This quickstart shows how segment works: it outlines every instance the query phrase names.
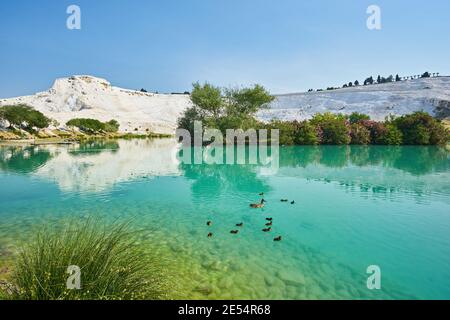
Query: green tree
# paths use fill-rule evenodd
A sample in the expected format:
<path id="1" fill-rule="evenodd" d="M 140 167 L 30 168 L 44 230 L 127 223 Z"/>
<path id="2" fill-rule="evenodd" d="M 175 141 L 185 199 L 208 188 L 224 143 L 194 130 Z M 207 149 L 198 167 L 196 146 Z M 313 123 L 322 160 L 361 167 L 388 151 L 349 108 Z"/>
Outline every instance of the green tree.
<path id="1" fill-rule="evenodd" d="M 351 144 L 358 145 L 365 145 L 370 144 L 371 141 L 370 132 L 364 125 L 357 123 L 353 123 L 351 126 Z"/>
<path id="2" fill-rule="evenodd" d="M 323 114 L 316 114 L 312 119 L 310 123 L 320 128 L 322 136 L 321 139 L 322 144 L 335 145 L 345 145 L 349 144 L 351 140 L 350 133 L 350 129 L 345 116 L 341 115 L 335 115 L 328 112 Z"/>
<path id="3" fill-rule="evenodd" d="M 7 120 L 11 126 L 16 126 L 24 129 L 28 131 L 32 131 L 34 127 L 40 129 L 50 126 L 51 120 L 45 116 L 40 112 L 36 110 L 32 107 L 24 104 L 19 105 L 12 105 L 4 106 L 0 108 L 0 118 Z"/>
<path id="4" fill-rule="evenodd" d="M 354 112 L 348 116 L 348 119 L 351 124 L 354 124 L 361 121 L 366 120 L 370 120 L 370 116 L 368 116 L 368 115 L 356 112 Z"/>
<path id="5" fill-rule="evenodd" d="M 216 128 L 225 133 L 226 129 L 243 129 L 254 128 L 259 125 L 258 121 L 254 118 L 256 113 L 274 99 L 261 85 L 245 88 L 222 89 L 211 85 L 207 83 L 203 85 L 196 83 L 191 94 L 191 99 L 193 103 L 193 107 L 187 109 L 178 122 L 178 127 L 189 130 L 192 134 L 193 131 L 194 121 L 202 121 L 204 127 Z"/>
<path id="6" fill-rule="evenodd" d="M 221 114 L 223 110 L 224 105 L 224 101 L 222 95 L 222 90 L 218 87 L 216 87 L 208 83 L 201 85 L 198 83 L 194 83 L 192 92 L 190 97 L 194 105 L 198 107 L 201 112 L 206 116 L 212 116 L 218 118 Z"/>
<path id="7" fill-rule="evenodd" d="M 299 122 L 294 121 L 295 131 L 295 137 L 294 142 L 299 145 L 316 145 L 320 143 L 319 136 L 318 128 L 307 121 Z"/>
<path id="8" fill-rule="evenodd" d="M 403 135 L 403 143 L 409 145 L 445 145 L 448 141 L 448 131 L 442 124 L 442 123 L 425 112 L 416 112 L 409 115 L 405 115 L 394 120 L 392 122 L 401 132 Z"/>

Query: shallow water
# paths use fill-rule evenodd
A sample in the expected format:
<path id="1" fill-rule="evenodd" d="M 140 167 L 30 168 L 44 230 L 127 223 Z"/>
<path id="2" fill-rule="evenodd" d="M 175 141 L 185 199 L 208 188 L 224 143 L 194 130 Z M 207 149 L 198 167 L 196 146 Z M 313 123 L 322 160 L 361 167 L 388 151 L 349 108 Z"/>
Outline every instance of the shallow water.
<path id="1" fill-rule="evenodd" d="M 364 299 L 450 298 L 450 168 L 449 153 L 444 149 L 432 147 L 280 147 L 279 169 L 255 165 L 183 165 L 174 158 L 178 145 L 171 139 L 88 143 L 76 146 L 0 147 L 0 267 L 12 259 L 15 249 L 32 235 L 34 227 L 54 222 L 69 217 L 101 216 L 112 220 L 117 218 L 132 219 L 135 228 L 143 230 L 142 244 L 161 256 L 172 276 L 173 287 L 168 294 L 170 298 L 205 299 Z M 381 269 L 381 290 L 368 290 L 366 268 L 377 264 Z M 264 209 L 250 209 L 249 204 L 260 200 L 259 192 L 264 192 L 267 203 Z M 273 230 L 267 233 L 261 231 L 265 226 L 265 217 L 273 217 Z M 295 200 L 295 204 L 280 202 L 283 198 Z M 239 229 L 239 235 L 229 234 L 232 229 Z M 281 234 L 282 242 L 272 241 Z M 214 221 L 211 227 L 205 226 L 208 220 Z M 241 222 L 245 223 L 241 229 L 234 225 Z M 208 240 L 207 233 L 212 231 L 214 236 Z"/>

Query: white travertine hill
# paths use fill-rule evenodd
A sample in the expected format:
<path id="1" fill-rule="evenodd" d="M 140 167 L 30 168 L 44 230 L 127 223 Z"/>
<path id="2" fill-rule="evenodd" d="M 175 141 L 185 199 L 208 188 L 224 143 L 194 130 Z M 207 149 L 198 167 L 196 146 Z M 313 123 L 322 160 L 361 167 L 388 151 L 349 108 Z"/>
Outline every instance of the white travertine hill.
<path id="1" fill-rule="evenodd" d="M 34 95 L 0 100 L 0 105 L 4 105 L 25 103 L 35 108 L 51 118 L 57 120 L 62 126 L 69 120 L 75 118 L 93 118 L 102 121 L 108 121 L 112 119 L 119 121 L 121 132 L 138 132 L 143 133 L 147 130 L 156 133 L 172 134 L 176 128 L 177 119 L 187 107 L 191 104 L 189 95 L 175 94 L 156 94 L 124 89 L 112 86 L 107 80 L 90 76 L 72 76 L 74 77 L 57 79 L 51 89 Z"/>
<path id="2" fill-rule="evenodd" d="M 162 94 L 146 93 L 112 86 L 107 80 L 90 76 L 72 76 L 74 77 L 57 79 L 51 89 L 34 95 L 0 100 L 0 105 L 28 104 L 63 125 L 69 120 L 75 118 L 92 118 L 107 122 L 112 119 L 119 121 L 121 132 L 149 132 L 171 134 L 175 131 L 178 119 L 185 109 L 192 105 L 189 95 L 179 94 Z M 368 114 L 375 120 L 382 120 L 389 115 L 401 115 L 423 110 L 440 118 L 450 117 L 450 77 L 438 77 L 340 89 L 329 91 L 277 95 L 275 101 L 270 104 L 269 109 L 258 112 L 258 118 L 266 122 L 275 118 L 283 120 L 302 120 L 311 118 L 315 113 L 327 111 L 346 114 L 357 112 Z"/>
<path id="3" fill-rule="evenodd" d="M 260 119 L 267 121 L 276 118 L 283 120 L 302 120 L 311 118 L 315 113 L 328 111 L 336 113 L 350 114 L 354 112 L 369 114 L 373 120 L 382 120 L 389 115 L 403 115 L 423 110 L 439 118 L 445 118 L 450 116 L 450 77 L 435 77 L 373 85 L 352 87 L 329 91 L 287 94 L 277 96 L 275 101 L 271 103 L 270 109 L 261 111 L 258 115 Z"/>

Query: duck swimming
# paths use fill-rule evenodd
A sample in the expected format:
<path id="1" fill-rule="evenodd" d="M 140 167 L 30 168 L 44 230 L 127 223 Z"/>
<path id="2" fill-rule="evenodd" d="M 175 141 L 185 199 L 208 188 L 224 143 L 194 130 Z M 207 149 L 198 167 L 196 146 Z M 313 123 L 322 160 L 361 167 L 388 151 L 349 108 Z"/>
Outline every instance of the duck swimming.
<path id="1" fill-rule="evenodd" d="M 207 226 L 211 226 L 212 225 L 212 221 L 207 221 L 206 225 L 207 223 Z"/>
<path id="2" fill-rule="evenodd" d="M 265 224 L 267 226 L 272 226 L 273 224 L 273 222 L 271 221 Z"/>
<path id="3" fill-rule="evenodd" d="M 232 234 L 238 234 L 239 230 L 233 230 L 229 232 Z"/>
<path id="4" fill-rule="evenodd" d="M 207 237 L 210 238 L 213 236 L 213 233 L 209 232 L 211 233 L 208 233 Z"/>
<path id="5" fill-rule="evenodd" d="M 274 237 L 274 241 L 277 241 L 275 242 L 280 241 L 283 239 L 281 238 L 283 237 L 279 236 L 275 238 Z"/>
<path id="6" fill-rule="evenodd" d="M 267 228 L 261 230 L 264 232 L 270 232 L 271 231 L 271 227 Z"/>
<path id="7" fill-rule="evenodd" d="M 266 218 L 267 221 L 273 221 L 273 218 L 269 217 L 271 218 Z"/>
<path id="8" fill-rule="evenodd" d="M 279 201 L 284 202 L 288 202 L 288 199 L 282 199 Z"/>
<path id="9" fill-rule="evenodd" d="M 243 223 L 239 223 L 235 225 L 238 227 L 243 227 Z"/>
<path id="10" fill-rule="evenodd" d="M 263 208 L 265 205 L 265 201 L 266 203 L 265 199 L 262 199 L 260 203 L 258 204 L 250 204 L 250 207 L 253 208 Z"/>
<path id="11" fill-rule="evenodd" d="M 291 203 L 292 205 L 295 204 L 295 201 L 292 201 Z"/>
<path id="12" fill-rule="evenodd" d="M 263 196 L 264 196 L 264 193 L 263 192 L 258 195 Z"/>

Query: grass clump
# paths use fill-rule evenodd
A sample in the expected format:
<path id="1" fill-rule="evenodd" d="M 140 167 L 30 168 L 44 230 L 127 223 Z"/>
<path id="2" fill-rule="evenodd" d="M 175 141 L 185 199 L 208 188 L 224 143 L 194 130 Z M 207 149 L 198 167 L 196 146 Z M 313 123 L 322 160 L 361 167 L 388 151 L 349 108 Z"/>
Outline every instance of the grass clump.
<path id="1" fill-rule="evenodd" d="M 12 284 L 18 288 L 17 293 L 10 298 L 29 300 L 121 300 L 144 299 L 161 299 L 163 292 L 163 275 L 155 260 L 136 244 L 136 233 L 130 231 L 128 224 L 103 225 L 98 221 L 89 220 L 82 223 L 78 222 L 66 223 L 56 228 L 46 228 L 38 232 L 29 244 L 23 247 L 17 258 L 12 277 Z M 78 266 L 81 270 L 81 289 L 67 289 L 68 267 L 73 265 Z"/>

